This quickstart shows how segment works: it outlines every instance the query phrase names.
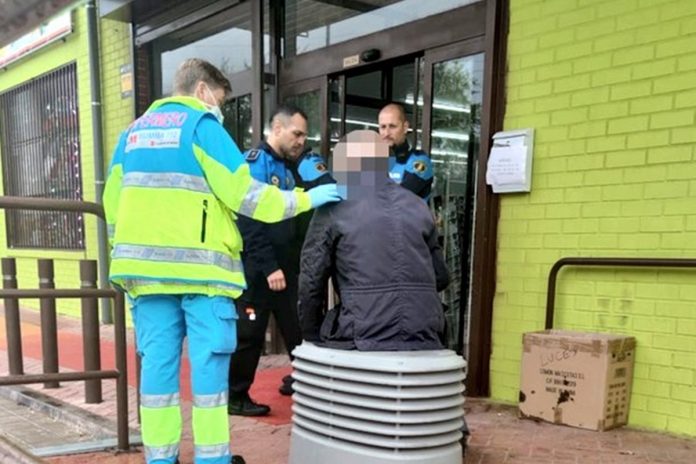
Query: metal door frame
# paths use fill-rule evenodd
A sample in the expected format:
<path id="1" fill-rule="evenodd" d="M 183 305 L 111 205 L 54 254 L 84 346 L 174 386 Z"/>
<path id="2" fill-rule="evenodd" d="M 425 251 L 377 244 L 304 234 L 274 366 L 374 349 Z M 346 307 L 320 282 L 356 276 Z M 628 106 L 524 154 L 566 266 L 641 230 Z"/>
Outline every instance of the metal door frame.
<path id="1" fill-rule="evenodd" d="M 486 34 L 485 20 L 488 0 L 482 1 L 433 15 L 426 18 L 360 37 L 281 60 L 280 71 L 281 82 L 292 83 L 314 77 L 337 74 L 352 71 L 378 63 L 410 55 L 415 55 L 425 50 L 475 37 L 482 37 Z M 357 65 L 345 67 L 343 59 L 373 48 L 380 49 L 381 55 L 379 59 L 367 63 L 360 61 Z"/>
<path id="2" fill-rule="evenodd" d="M 424 75 L 422 87 L 423 99 L 423 133 L 422 146 L 427 153 L 431 153 L 432 111 L 434 98 L 433 93 L 433 70 L 435 65 L 444 62 L 459 59 L 478 54 L 485 53 L 483 38 L 479 37 L 424 51 Z M 457 330 L 460 338 L 457 345 L 459 351 L 463 350 L 462 342 L 467 341 L 469 348 L 469 358 L 475 357 L 481 345 L 477 334 L 469 333 L 470 337 L 468 341 L 465 331 L 463 314 L 470 308 L 469 320 L 480 316 L 469 303 L 475 279 L 471 267 L 461 269 L 462 273 L 466 278 L 462 279 L 460 291 L 461 297 L 459 311 L 460 315 L 459 326 Z M 474 205 L 476 194 L 474 180 L 479 167 L 475 165 L 470 165 L 467 171 L 468 182 L 467 189 L 467 209 L 473 209 L 473 222 L 477 214 Z M 474 253 L 473 244 L 475 240 L 473 223 L 466 223 L 468 243 L 464 243 L 461 252 L 464 258 L 473 258 Z M 466 266 L 469 259 L 462 259 L 462 266 Z M 476 160 L 480 157 L 482 153 L 476 153 Z M 484 80 L 483 86 L 487 85 Z"/>
<path id="3" fill-rule="evenodd" d="M 289 95 L 289 89 L 299 89 L 311 82 L 320 84 L 322 108 L 323 152 L 328 155 L 329 133 L 328 109 L 329 76 L 338 75 L 340 91 L 345 93 L 345 78 L 347 73 L 398 57 L 423 52 L 425 76 L 419 90 L 424 99 L 422 147 L 428 152 L 431 144 L 432 88 L 432 63 L 482 52 L 485 53 L 480 145 L 476 169 L 472 264 L 469 295 L 471 311 L 470 318 L 469 357 L 467 361 L 467 394 L 473 396 L 488 396 L 490 385 L 490 360 L 492 340 L 492 320 L 496 273 L 496 250 L 499 201 L 485 182 L 485 173 L 492 135 L 503 127 L 505 104 L 506 43 L 509 17 L 509 0 L 483 0 L 477 3 L 389 30 L 375 33 L 297 56 L 282 61 L 279 69 L 281 94 L 285 97 Z M 385 42 L 394 46 L 384 51 L 381 58 L 371 63 L 343 69 L 341 59 Z M 411 41 L 398 40 L 400 35 L 405 33 L 418 38 Z M 345 122 L 345 94 L 342 99 L 341 120 Z"/>
<path id="4" fill-rule="evenodd" d="M 435 64 L 485 52 L 483 36 L 476 38 L 454 43 L 433 49 L 426 50 L 423 57 L 424 67 L 424 76 L 422 85 L 423 103 L 423 114 L 422 118 L 423 130 L 423 134 L 422 145 L 425 152 L 430 153 L 431 143 L 431 139 L 430 135 L 432 122 L 432 109 L 433 97 L 432 93 L 433 77 L 433 68 Z M 484 79 L 484 88 L 486 83 Z"/>

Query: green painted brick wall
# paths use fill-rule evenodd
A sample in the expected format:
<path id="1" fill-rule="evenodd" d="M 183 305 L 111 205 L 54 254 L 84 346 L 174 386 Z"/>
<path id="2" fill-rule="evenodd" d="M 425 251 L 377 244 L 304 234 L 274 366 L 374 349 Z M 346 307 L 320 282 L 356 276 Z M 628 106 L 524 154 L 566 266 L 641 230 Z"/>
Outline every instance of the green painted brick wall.
<path id="1" fill-rule="evenodd" d="M 513 402 L 518 398 L 522 332 L 544 329 L 546 279 L 552 263 L 563 256 L 696 257 L 696 1 L 685 0 L 510 0 L 510 25 L 508 43 L 506 129 L 535 127 L 534 168 L 531 194 L 501 195 L 491 369 L 492 398 Z M 632 270 L 568 268 L 559 275 L 555 326 L 559 328 L 634 335 L 638 343 L 629 425 L 696 436 L 696 270 Z"/>
<path id="2" fill-rule="evenodd" d="M 134 120 L 134 96 L 121 96 L 121 67 L 130 64 L 132 69 L 132 49 L 131 30 L 129 24 L 109 19 L 101 19 L 100 26 L 103 115 L 104 127 L 104 144 L 105 174 L 108 167 L 111 155 L 121 133 Z"/>
<path id="3" fill-rule="evenodd" d="M 90 70 L 89 66 L 86 12 L 84 5 L 79 4 L 72 10 L 73 32 L 64 39 L 47 46 L 10 65 L 0 73 L 0 93 L 73 62 L 77 65 L 77 78 L 83 200 L 95 202 L 94 165 L 94 155 L 91 119 Z M 104 142 L 106 162 L 120 130 L 124 128 L 133 117 L 132 98 L 121 99 L 119 69 L 121 64 L 130 63 L 130 29 L 126 25 L 103 20 L 100 27 L 101 31 L 102 90 L 104 114 Z M 54 258 L 56 287 L 73 288 L 80 286 L 79 259 L 97 259 L 97 243 L 96 220 L 92 215 L 85 215 L 85 237 L 86 249 L 82 251 L 69 251 L 8 249 L 7 242 L 4 211 L 0 211 L 0 256 L 17 258 L 17 275 L 20 288 L 36 288 L 38 284 L 36 259 L 41 258 Z M 57 307 L 60 314 L 79 315 L 79 300 L 58 300 Z M 38 308 L 38 300 L 22 300 L 22 307 Z"/>

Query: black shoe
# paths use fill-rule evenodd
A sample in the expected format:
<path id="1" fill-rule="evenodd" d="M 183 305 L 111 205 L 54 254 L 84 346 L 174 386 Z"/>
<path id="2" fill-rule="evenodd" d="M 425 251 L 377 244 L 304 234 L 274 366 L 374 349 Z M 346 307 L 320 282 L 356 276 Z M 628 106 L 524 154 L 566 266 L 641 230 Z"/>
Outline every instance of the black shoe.
<path id="1" fill-rule="evenodd" d="M 282 384 L 279 388 L 279 393 L 282 395 L 287 396 L 291 396 L 294 392 L 292 385 L 294 382 L 294 378 L 293 379 L 291 375 L 288 375 L 282 378 Z"/>
<path id="2" fill-rule="evenodd" d="M 230 462 L 230 464 L 246 464 L 246 462 L 243 457 L 239 456 L 241 455 L 236 455 L 234 456 L 233 456 Z M 177 457 L 177 459 L 175 462 L 175 464 L 180 464 L 180 462 Z"/>
<path id="3" fill-rule="evenodd" d="M 230 397 L 228 405 L 228 415 L 250 416 L 248 417 L 264 416 L 268 415 L 270 411 L 270 407 L 267 405 L 255 403 L 249 396 L 247 393 L 240 397 Z M 243 464 L 243 460 L 240 462 Z"/>

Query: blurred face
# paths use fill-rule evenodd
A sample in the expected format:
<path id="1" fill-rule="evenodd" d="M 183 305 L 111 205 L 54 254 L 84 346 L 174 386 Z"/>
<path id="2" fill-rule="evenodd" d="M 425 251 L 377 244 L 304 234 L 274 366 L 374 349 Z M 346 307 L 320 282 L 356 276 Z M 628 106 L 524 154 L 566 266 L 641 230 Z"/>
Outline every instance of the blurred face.
<path id="1" fill-rule="evenodd" d="M 333 164 L 334 176 L 337 181 L 339 191 L 344 199 L 357 198 L 366 186 L 374 186 L 387 178 L 389 147 L 376 132 L 362 130 L 350 132 L 339 141 L 333 151 Z"/>
<path id="2" fill-rule="evenodd" d="M 407 121 L 401 119 L 400 113 L 397 109 L 388 106 L 383 109 L 378 116 L 379 132 L 381 139 L 391 147 L 397 146 L 403 144 L 405 140 L 409 125 Z"/>
<path id="3" fill-rule="evenodd" d="M 373 167 L 374 163 L 369 162 L 372 159 L 386 159 L 389 155 L 389 150 L 387 145 L 372 131 L 354 131 L 348 134 L 352 136 L 342 138 L 336 146 L 333 155 L 333 167 L 335 172 L 359 172 L 367 168 Z"/>
<path id="4" fill-rule="evenodd" d="M 268 142 L 278 154 L 288 159 L 295 160 L 301 155 L 304 148 L 307 136 L 307 122 L 300 114 L 296 114 L 289 118 L 285 117 L 278 117 L 273 121 L 271 133 L 268 138 Z"/>

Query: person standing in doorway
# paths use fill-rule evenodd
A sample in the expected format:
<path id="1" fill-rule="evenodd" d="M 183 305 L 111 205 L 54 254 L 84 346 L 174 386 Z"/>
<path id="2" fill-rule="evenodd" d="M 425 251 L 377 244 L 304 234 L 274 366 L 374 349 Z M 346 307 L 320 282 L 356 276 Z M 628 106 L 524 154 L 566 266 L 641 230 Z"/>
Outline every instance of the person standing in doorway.
<path id="1" fill-rule="evenodd" d="M 241 218 L 237 221 L 244 243 L 243 258 L 248 288 L 237 301 L 239 342 L 237 350 L 231 359 L 229 377 L 229 415 L 262 416 L 270 412 L 269 406 L 255 402 L 248 393 L 253 383 L 263 347 L 270 314 L 274 315 L 289 355 L 302 340 L 296 309 L 300 251 L 306 228 L 297 218 L 274 224 L 265 224 L 251 218 Z M 270 134 L 257 147 L 244 153 L 252 175 L 257 181 L 273 185 L 285 191 L 293 191 L 296 187 L 305 188 L 333 182 L 324 162 L 317 154 L 304 152 L 307 135 L 307 118 L 303 111 L 291 105 L 283 105 L 276 109 L 270 119 Z M 281 394 L 292 394 L 292 378 L 286 375 L 279 389 Z"/>
<path id="2" fill-rule="evenodd" d="M 407 137 L 409 126 L 404 107 L 398 103 L 390 103 L 382 108 L 378 116 L 379 133 L 382 140 L 388 144 L 390 149 L 389 170 L 390 178 L 404 187 L 427 201 L 430 196 L 433 180 L 433 169 L 430 157 L 427 153 L 411 147 L 408 142 Z"/>
<path id="3" fill-rule="evenodd" d="M 188 59 L 182 63 L 175 74 L 173 96 L 158 100 L 121 135 L 110 165 L 103 201 L 111 246 L 110 280 L 116 286 L 126 291 L 131 301 L 137 344 L 142 360 L 140 391 L 142 439 L 147 464 L 171 464 L 178 461 L 182 422 L 180 409 L 179 376 L 183 338 L 187 336 L 193 393 L 192 420 L 195 464 L 244 464 L 244 458 L 230 454 L 227 409 L 227 386 L 229 359 L 237 344 L 234 300 L 246 287 L 240 254 L 243 243 L 233 220 L 234 213 L 267 222 L 277 222 L 339 198 L 334 186 L 324 185 L 305 193 L 284 191 L 253 179 L 241 153 L 223 127 L 220 106 L 231 92 L 230 82 L 215 66 L 201 59 Z"/>

